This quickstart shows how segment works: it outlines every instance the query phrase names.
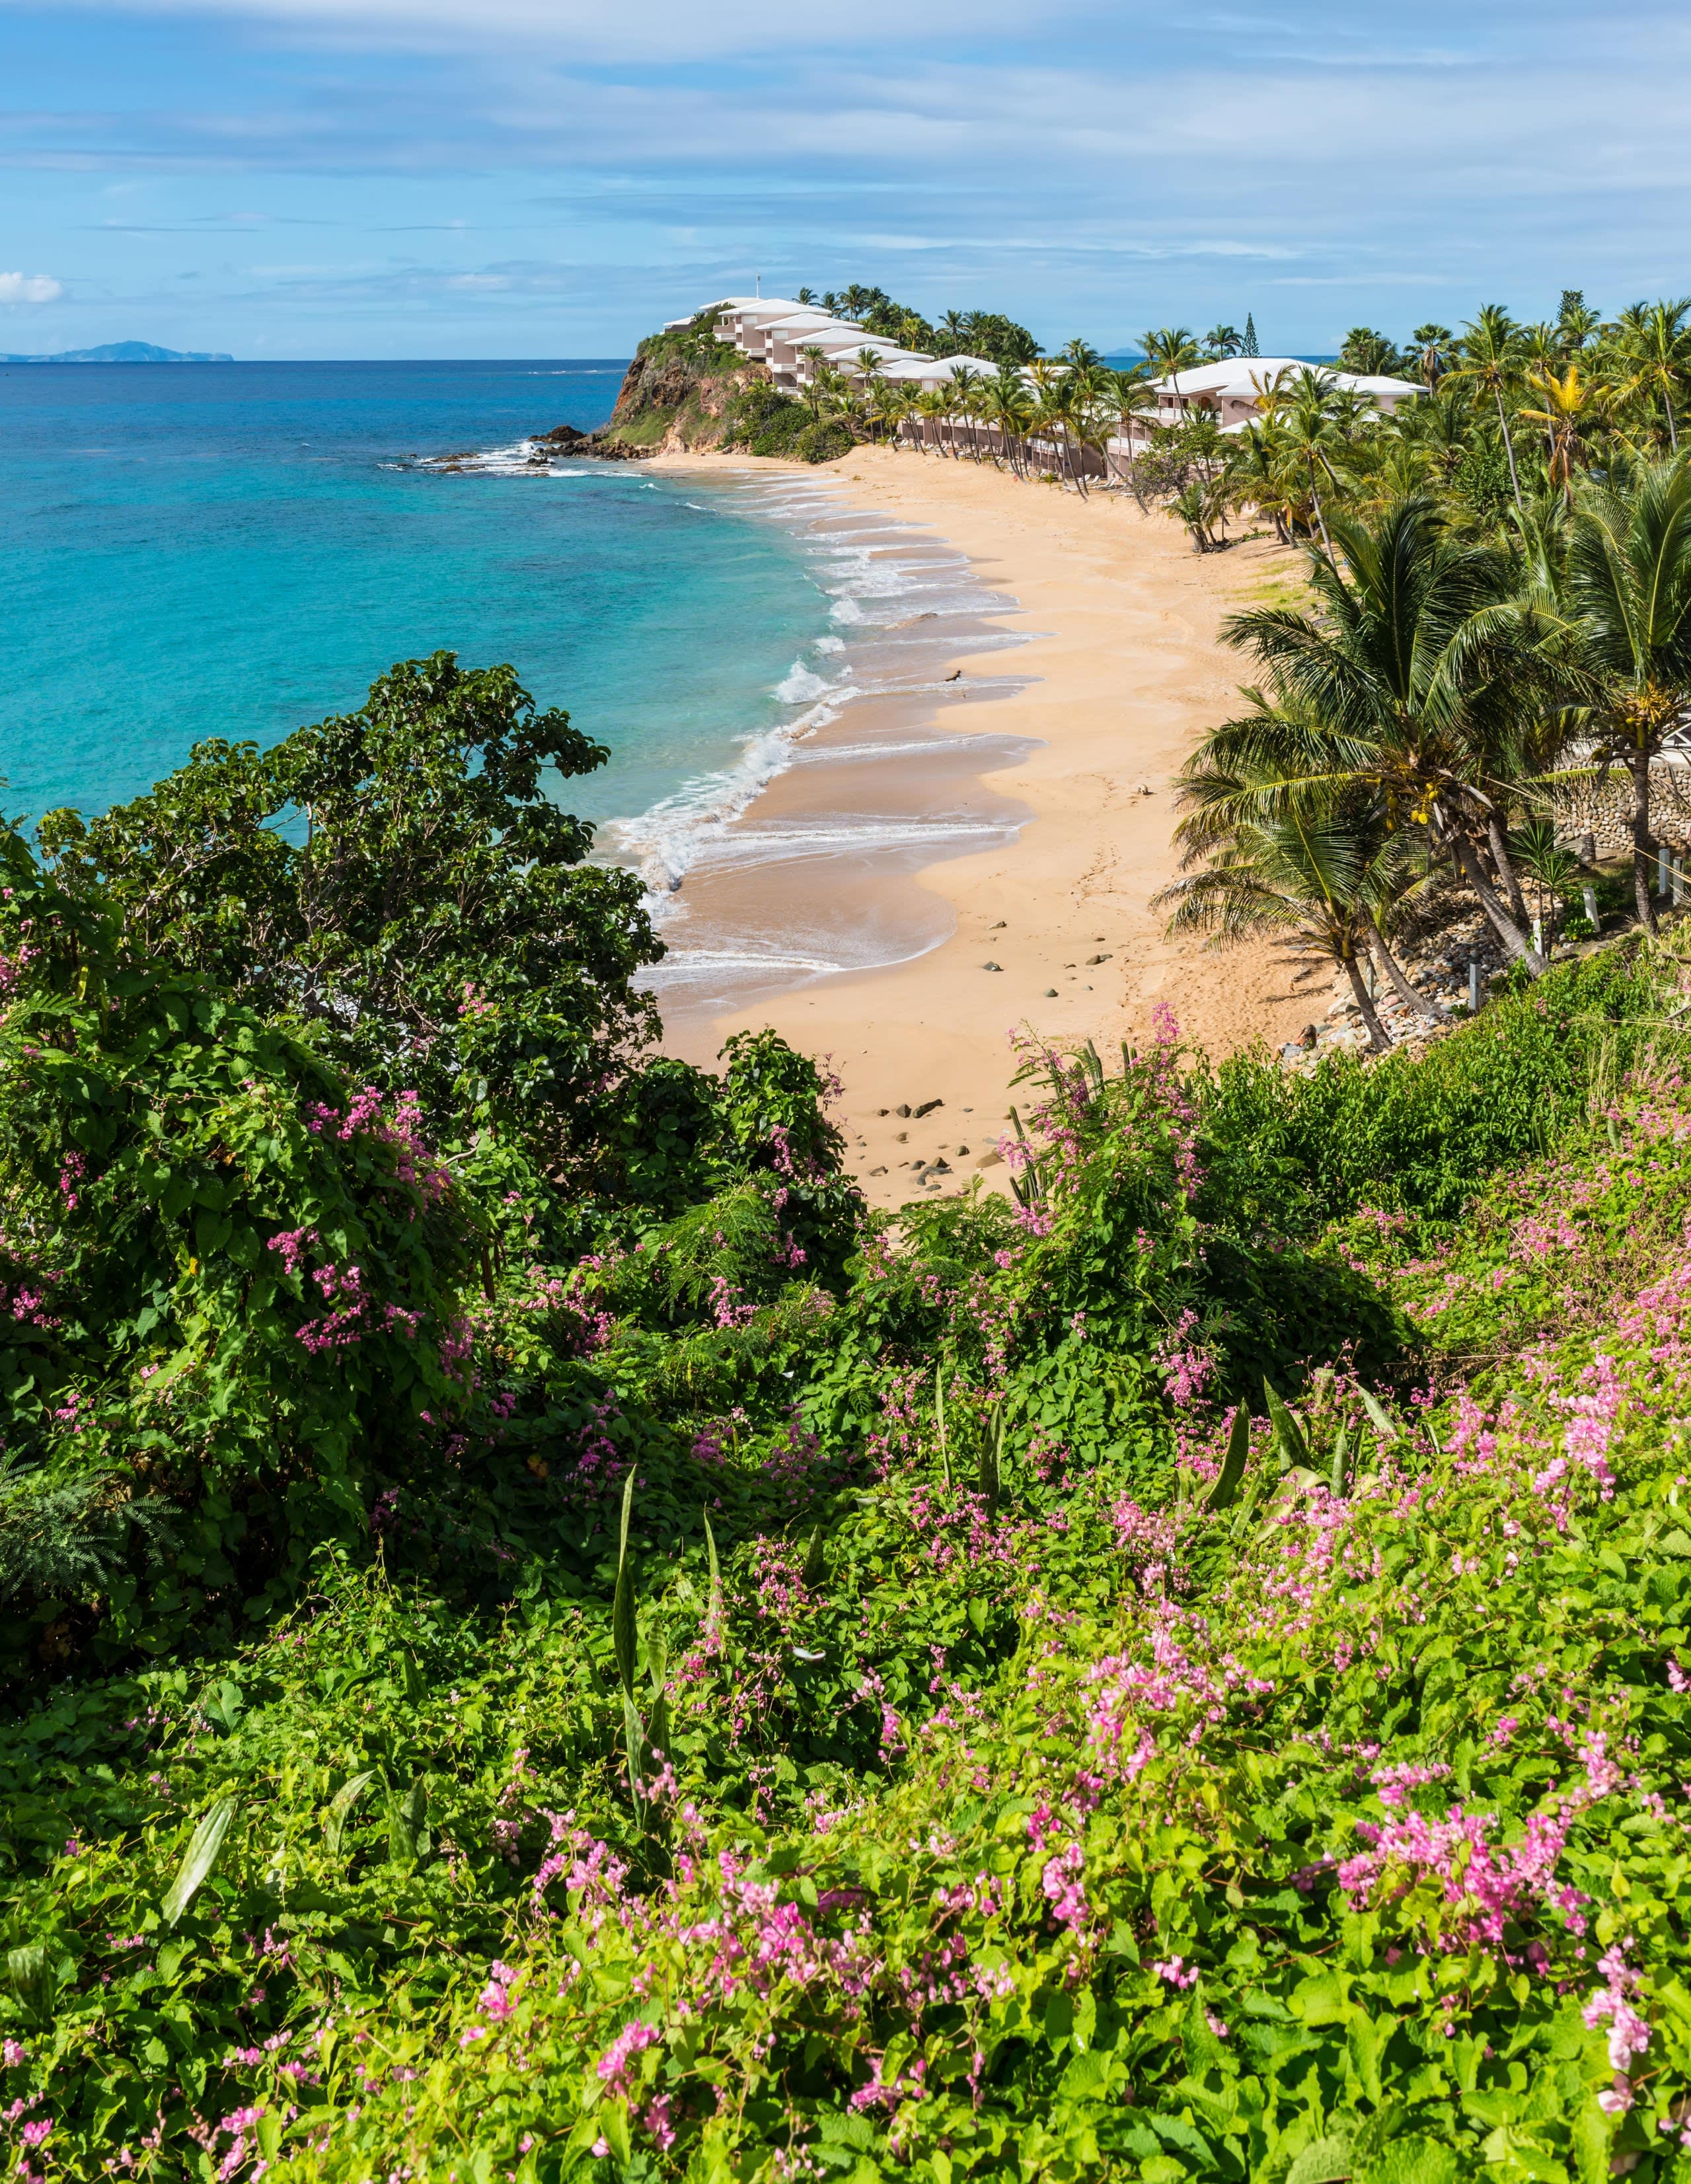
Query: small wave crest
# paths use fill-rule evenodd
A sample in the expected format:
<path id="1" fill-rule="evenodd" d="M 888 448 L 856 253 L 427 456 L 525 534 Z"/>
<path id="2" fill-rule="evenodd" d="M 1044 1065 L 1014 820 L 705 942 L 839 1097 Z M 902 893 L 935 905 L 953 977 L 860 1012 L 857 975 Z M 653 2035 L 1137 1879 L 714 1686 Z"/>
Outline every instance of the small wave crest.
<path id="1" fill-rule="evenodd" d="M 791 764 L 795 742 L 837 717 L 839 707 L 860 694 L 850 683 L 821 686 L 827 696 L 794 719 L 748 739 L 737 765 L 689 781 L 637 816 L 610 822 L 602 831 L 607 845 L 617 859 L 634 867 L 659 905 L 673 893 L 707 848 L 721 840 L 730 823 L 739 817 L 769 781 Z"/>
<path id="2" fill-rule="evenodd" d="M 825 695 L 832 687 L 827 679 L 805 666 L 801 661 L 795 661 L 787 675 L 773 689 L 773 694 L 781 704 L 790 705 L 812 703 Z"/>

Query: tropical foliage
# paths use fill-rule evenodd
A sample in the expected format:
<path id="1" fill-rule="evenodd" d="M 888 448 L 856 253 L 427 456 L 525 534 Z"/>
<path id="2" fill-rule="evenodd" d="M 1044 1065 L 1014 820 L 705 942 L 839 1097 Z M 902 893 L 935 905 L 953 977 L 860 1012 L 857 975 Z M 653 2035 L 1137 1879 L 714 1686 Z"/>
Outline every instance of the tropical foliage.
<path id="1" fill-rule="evenodd" d="M 7 1816 L 6 2128 L 30 2176 L 1457 2176 L 1478 2160 L 1584 2178 L 1675 2154 L 1691 2077 L 1680 1812 L 1691 1724 L 1679 1453 L 1660 1424 L 1683 1406 L 1685 1115 L 1672 1029 L 1685 967 L 1669 953 L 1604 957 L 1493 1011 L 1429 1056 L 1288 1080 L 1247 1057 L 1212 1073 L 1164 1037 L 1118 1067 L 1037 1054 L 1015 1201 L 912 1208 L 896 1234 L 829 1193 L 838 1152 L 793 1057 L 740 1050 L 718 1098 L 745 1180 L 568 1264 L 512 1254 L 477 1296 L 477 1235 L 507 1217 L 374 1107 L 360 1116 L 282 1028 L 227 1005 L 220 1109 L 198 1089 L 201 1041 L 136 1037 L 143 994 L 215 1010 L 203 979 L 109 965 L 125 1050 L 169 1133 L 194 1128 L 221 1210 L 135 1195 L 148 1156 L 103 1139 L 76 1167 L 38 1093 L 4 1147 L 8 1206 L 50 1321 L 23 1337 L 56 1374 L 0 1514 L 7 1549 L 64 1524 L 49 1497 L 97 1479 L 109 1510 L 155 1506 L 95 1572 L 36 1552 L 0 1759 Z M 98 1318 L 113 1238 L 158 1236 L 156 1291 L 175 1236 L 239 1267 L 206 1220 L 252 1221 L 267 1301 L 248 1290 L 243 1342 L 289 1439 L 287 1511 L 265 1448 L 193 1389 L 198 1353 L 226 1371 L 236 1316 L 178 1256 L 170 1326 Z M 92 913 L 13 850 L 32 947 L 6 1027 L 22 1072 L 85 1081 L 100 1041 L 68 970 L 98 961 Z M 182 1492 L 193 1450 L 230 1499 L 292 1530 L 297 1558 L 254 1594 L 254 1568 L 206 1561 L 207 1502 Z M 383 1274 L 339 1344 L 299 1339 L 361 1306 L 312 1272 L 334 1219 Z M 84 1404 L 95 1323 L 141 1368 Z M 817 1281 L 843 1217 L 853 1256 Z"/>

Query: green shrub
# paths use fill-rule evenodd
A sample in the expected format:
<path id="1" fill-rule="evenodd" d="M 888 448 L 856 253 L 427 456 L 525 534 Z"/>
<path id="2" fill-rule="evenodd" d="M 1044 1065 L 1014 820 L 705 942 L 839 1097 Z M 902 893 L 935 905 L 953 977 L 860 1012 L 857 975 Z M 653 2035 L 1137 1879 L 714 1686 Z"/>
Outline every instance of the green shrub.
<path id="1" fill-rule="evenodd" d="M 1653 972 L 1627 950 L 1611 950 L 1555 972 L 1521 992 L 1504 996 L 1421 1056 L 1403 1051 L 1367 1066 L 1355 1055 L 1330 1054 L 1308 1076 L 1284 1072 L 1264 1054 L 1236 1056 L 1217 1069 L 1203 1100 L 1200 1156 L 1208 1178 L 1208 1198 L 1265 1230 L 1309 1235 L 1365 1202 L 1450 1219 L 1495 1168 L 1531 1158 L 1587 1113 L 1593 1072 L 1614 1079 L 1652 1043 L 1661 1019 L 1661 1002 Z"/>

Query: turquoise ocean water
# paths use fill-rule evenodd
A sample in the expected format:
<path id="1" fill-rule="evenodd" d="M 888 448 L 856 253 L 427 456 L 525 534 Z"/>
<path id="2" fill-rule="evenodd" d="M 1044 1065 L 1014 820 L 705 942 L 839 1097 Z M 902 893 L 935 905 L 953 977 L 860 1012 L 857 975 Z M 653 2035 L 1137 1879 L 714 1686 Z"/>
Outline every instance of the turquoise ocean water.
<path id="1" fill-rule="evenodd" d="M 14 816 L 72 803 L 91 811 L 141 792 L 206 735 L 271 739 L 357 701 L 392 660 L 449 646 L 472 664 L 511 660 L 541 703 L 559 705 L 614 755 L 605 770 L 566 790 L 571 805 L 597 819 L 628 818 L 732 779 L 749 746 L 787 721 L 834 603 L 797 536 L 735 496 L 650 476 L 638 465 L 578 463 L 536 476 L 514 456 L 455 473 L 416 465 L 419 457 L 508 448 L 561 421 L 589 428 L 608 415 L 622 372 L 617 363 L 543 362 L 0 367 L 0 797 Z"/>

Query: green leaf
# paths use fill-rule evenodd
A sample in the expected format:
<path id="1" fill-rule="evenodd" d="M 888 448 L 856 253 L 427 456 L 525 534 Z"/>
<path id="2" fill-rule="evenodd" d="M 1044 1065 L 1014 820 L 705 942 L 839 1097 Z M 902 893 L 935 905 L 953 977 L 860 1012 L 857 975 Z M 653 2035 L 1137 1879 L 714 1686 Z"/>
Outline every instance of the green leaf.
<path id="1" fill-rule="evenodd" d="M 617 2160 L 626 2168 L 633 2157 L 627 2102 L 619 2100 L 608 2104 L 601 2112 L 600 2121 L 601 2133 Z"/>
<path id="2" fill-rule="evenodd" d="M 326 1843 L 332 1856 L 338 1855 L 346 1822 L 354 1807 L 365 1791 L 375 1779 L 376 1770 L 369 1769 L 351 1777 L 335 1795 L 326 1813 L 323 1824 Z"/>
<path id="3" fill-rule="evenodd" d="M 622 1697 L 626 1751 L 632 1795 L 638 1817 L 644 1798 L 641 1763 L 645 1741 L 645 1727 L 631 1696 L 625 1692 Z"/>
<path id="4" fill-rule="evenodd" d="M 947 1437 L 943 1360 L 936 1357 L 935 1369 L 935 1397 L 936 1428 L 941 1466 L 942 1481 L 945 1490 L 949 1492 L 952 1485 Z"/>
<path id="5" fill-rule="evenodd" d="M 993 1407 L 987 1432 L 982 1442 L 979 1461 L 978 1489 L 990 1516 L 996 1512 L 1001 1490 L 1003 1429 L 1002 1402 Z"/>
<path id="6" fill-rule="evenodd" d="M 173 1927 L 179 1922 L 215 1864 L 235 1813 L 237 1800 L 232 1797 L 219 1800 L 203 1818 L 192 1837 L 181 1867 L 160 1907 L 166 1924 Z"/>
<path id="7" fill-rule="evenodd" d="M 427 1791 L 419 1777 L 403 1795 L 390 1793 L 388 1809 L 390 1862 L 399 1865 L 411 1865 L 426 1848 Z"/>
<path id="8" fill-rule="evenodd" d="M 1411 2132 L 1392 2140 L 1356 2171 L 1356 2184 L 1455 2184 L 1459 2167 L 1454 2150 L 1423 2135 Z M 1605 2147 L 1604 2175 L 1608 2174 Z"/>
<path id="9" fill-rule="evenodd" d="M 703 1516 L 709 1577 L 706 1630 L 706 1637 L 720 1636 L 723 1616 L 723 1595 L 718 1555 L 708 1511 Z"/>
<path id="10" fill-rule="evenodd" d="M 1316 2140 L 1296 2158 L 1286 2174 L 1285 2184 L 1339 2184 L 1353 2175 L 1353 2143 L 1348 2135 L 1331 2135 Z"/>
<path id="11" fill-rule="evenodd" d="M 631 1702 L 634 1695 L 638 1648 L 633 1581 L 627 1557 L 628 1536 L 633 1497 L 637 1474 L 632 1466 L 625 1486 L 622 1508 L 617 1574 L 612 1612 L 612 1632 L 616 1663 L 625 1698 Z"/>
<path id="12" fill-rule="evenodd" d="M 54 1983 L 47 1944 L 39 1942 L 16 1947 L 8 1952 L 6 1960 L 7 1983 L 25 1999 L 42 2000 L 49 1994 Z"/>
<path id="13" fill-rule="evenodd" d="M 1390 1443 L 1401 1438 L 1398 1424 L 1370 1390 L 1359 1386 L 1358 1392 L 1367 1415 L 1382 1438 Z"/>
<path id="14" fill-rule="evenodd" d="M 1343 1497 L 1346 1489 L 1348 1449 L 1348 1432 L 1342 1426 L 1335 1438 L 1329 1483 L 1331 1494 L 1337 1499 Z"/>
<path id="15" fill-rule="evenodd" d="M 1215 1513 L 1230 1508 L 1236 1501 L 1248 1458 L 1250 1442 L 1250 1419 L 1248 1406 L 1242 1401 L 1236 1408 L 1220 1472 L 1202 1505 L 1207 1513 Z"/>
<path id="16" fill-rule="evenodd" d="M 802 1581 L 806 1588 L 813 1591 L 818 1591 L 826 1582 L 828 1569 L 823 1529 L 818 1523 L 812 1529 L 801 1574 Z"/>
<path id="17" fill-rule="evenodd" d="M 1264 1379 L 1264 1388 L 1266 1407 L 1273 1425 L 1284 1468 L 1309 1465 L 1309 1455 L 1306 1440 L 1299 1424 L 1270 1383 Z"/>

